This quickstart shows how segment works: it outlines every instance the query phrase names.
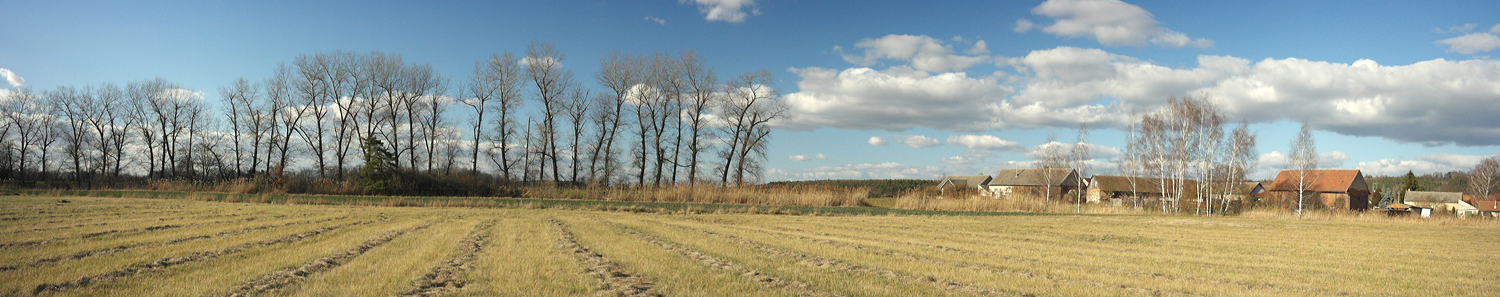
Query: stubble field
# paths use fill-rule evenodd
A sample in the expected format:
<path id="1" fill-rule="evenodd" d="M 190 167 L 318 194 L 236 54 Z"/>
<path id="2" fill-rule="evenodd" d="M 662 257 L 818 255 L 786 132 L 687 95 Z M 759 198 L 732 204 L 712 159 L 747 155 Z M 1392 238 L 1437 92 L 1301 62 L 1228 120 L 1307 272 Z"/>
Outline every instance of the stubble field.
<path id="1" fill-rule="evenodd" d="M 805 216 L 726 214 L 659 214 L 553 210 L 284 205 L 114 198 L 16 196 L 0 198 L 0 296 L 97 296 L 381 296 L 404 295 L 490 296 L 603 295 L 650 296 L 900 296 L 1269 295 L 1488 295 L 1500 289 L 1500 231 L 1491 224 L 1435 224 L 1429 222 L 1170 217 L 1158 216 Z"/>

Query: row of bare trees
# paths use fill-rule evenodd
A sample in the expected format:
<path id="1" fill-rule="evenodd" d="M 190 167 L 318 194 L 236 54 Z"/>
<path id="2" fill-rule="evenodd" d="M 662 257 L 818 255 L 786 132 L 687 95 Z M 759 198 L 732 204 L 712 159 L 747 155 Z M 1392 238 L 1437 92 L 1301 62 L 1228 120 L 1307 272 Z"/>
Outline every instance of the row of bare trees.
<path id="1" fill-rule="evenodd" d="M 1256 134 L 1248 130 L 1248 122 L 1242 120 L 1234 130 L 1225 134 L 1225 115 L 1208 94 L 1169 98 L 1168 104 L 1155 111 L 1142 115 L 1139 123 L 1132 123 L 1127 132 L 1127 145 L 1117 164 L 1119 173 L 1126 177 L 1134 191 L 1144 184 L 1137 180 L 1143 177 L 1158 178 L 1164 181 L 1155 184 L 1156 192 L 1168 195 L 1160 203 L 1164 213 L 1180 213 L 1183 196 L 1191 191 L 1202 201 L 1194 201 L 1196 214 L 1209 215 L 1230 210 L 1232 196 L 1240 185 L 1248 180 L 1247 176 L 1257 163 Z M 1196 187 L 1189 187 L 1189 181 L 1196 181 Z"/>
<path id="2" fill-rule="evenodd" d="M 362 162 L 361 138 L 375 138 L 388 147 L 401 172 L 435 175 L 469 174 L 499 182 L 549 181 L 576 184 L 662 186 L 706 181 L 724 185 L 749 183 L 759 178 L 771 132 L 769 123 L 787 110 L 768 71 L 755 71 L 721 81 L 697 53 L 634 55 L 616 52 L 602 58 L 594 78 L 605 90 L 589 90 L 562 64 L 566 58 L 553 44 L 535 42 L 519 57 L 507 51 L 476 62 L 471 74 L 455 80 L 425 64 L 406 63 L 400 56 L 376 52 L 364 54 L 340 51 L 303 55 L 275 67 L 271 77 L 261 80 L 239 79 L 218 88 L 220 111 L 211 110 L 203 95 L 162 79 L 133 82 L 123 88 L 109 84 L 79 88 L 67 86 L 39 93 L 22 89 L 1 98 L 0 173 L 6 178 L 28 180 L 61 175 L 81 181 L 125 177 L 211 179 L 282 175 L 290 167 L 310 178 L 352 180 Z"/>

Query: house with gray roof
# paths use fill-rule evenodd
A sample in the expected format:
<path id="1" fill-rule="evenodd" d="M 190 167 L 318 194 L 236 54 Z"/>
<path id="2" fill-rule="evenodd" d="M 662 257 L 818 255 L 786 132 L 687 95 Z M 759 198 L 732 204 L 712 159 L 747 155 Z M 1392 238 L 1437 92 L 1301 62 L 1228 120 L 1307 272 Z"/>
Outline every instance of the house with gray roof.
<path id="1" fill-rule="evenodd" d="M 1078 188 L 1080 177 L 1076 170 L 1065 168 L 1051 168 L 1047 169 L 1005 169 L 995 175 L 988 185 L 990 192 L 995 195 L 1030 194 L 1045 198 L 1049 192 L 1052 197 L 1059 197 Z"/>

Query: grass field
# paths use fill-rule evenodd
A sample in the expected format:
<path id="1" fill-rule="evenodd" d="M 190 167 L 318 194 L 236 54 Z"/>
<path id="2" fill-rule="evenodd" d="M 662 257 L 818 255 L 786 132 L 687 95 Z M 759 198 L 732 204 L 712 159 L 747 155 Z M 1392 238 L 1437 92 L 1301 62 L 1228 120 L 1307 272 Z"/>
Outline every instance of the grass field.
<path id="1" fill-rule="evenodd" d="M 1270 295 L 1489 296 L 1500 287 L 1500 229 L 1493 223 L 1456 221 L 1369 220 L 1140 216 L 1123 215 L 971 216 L 890 215 L 812 216 L 741 214 L 670 214 L 542 209 L 444 208 L 208 202 L 180 199 L 0 196 L 0 296 L 97 296 L 381 296 L 404 295 L 490 296 L 603 295 L 646 296 L 807 296 L 942 295 L 1027 296 L 1134 295 Z"/>

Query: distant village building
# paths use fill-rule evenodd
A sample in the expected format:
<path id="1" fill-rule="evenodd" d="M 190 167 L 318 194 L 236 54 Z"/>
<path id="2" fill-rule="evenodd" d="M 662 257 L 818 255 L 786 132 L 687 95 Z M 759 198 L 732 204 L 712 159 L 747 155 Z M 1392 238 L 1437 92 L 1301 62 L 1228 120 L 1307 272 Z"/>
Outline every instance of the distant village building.
<path id="1" fill-rule="evenodd" d="M 1282 170 L 1268 188 L 1270 194 L 1281 207 L 1297 208 L 1299 184 L 1305 180 L 1306 203 L 1312 208 L 1364 210 L 1368 208 L 1370 191 L 1363 175 L 1359 170 L 1310 170 L 1306 179 L 1300 179 L 1302 171 L 1298 170 Z"/>
<path id="2" fill-rule="evenodd" d="M 1053 197 L 1059 197 L 1076 189 L 1080 178 L 1076 170 L 1063 168 L 1053 168 L 1051 169 L 1005 169 L 995 175 L 988 185 L 989 190 L 993 195 L 1032 194 L 1042 198 L 1048 195 L 1042 191 L 1049 191 Z"/>
<path id="3" fill-rule="evenodd" d="M 1418 215 L 1424 218 L 1429 217 L 1431 209 L 1421 207 L 1402 203 L 1395 203 L 1384 206 L 1383 208 L 1389 216 L 1414 216 Z"/>
<path id="4" fill-rule="evenodd" d="M 1480 200 L 1482 201 L 1477 201 L 1473 204 L 1477 209 L 1481 215 L 1485 216 L 1496 217 L 1500 217 L 1500 201 L 1494 200 Z"/>
<path id="5" fill-rule="evenodd" d="M 1472 205 L 1463 201 L 1463 194 L 1459 192 L 1446 192 L 1418 191 L 1410 190 L 1406 192 L 1404 204 L 1428 208 L 1438 212 L 1447 212 L 1456 214 L 1461 216 L 1479 213 L 1479 209 Z"/>
<path id="6" fill-rule="evenodd" d="M 949 175 L 942 179 L 937 187 L 941 193 L 945 193 L 950 189 L 974 189 L 980 192 L 986 192 L 988 185 L 993 178 L 986 175 Z"/>
<path id="7" fill-rule="evenodd" d="M 1101 203 L 1119 206 L 1134 203 L 1155 203 L 1164 198 L 1171 200 L 1176 196 L 1177 188 L 1174 181 L 1167 179 L 1139 177 L 1114 176 L 1094 175 L 1090 181 L 1086 196 L 1089 203 Z M 1186 180 L 1182 189 L 1184 201 L 1197 201 L 1197 182 L 1192 180 Z"/>

